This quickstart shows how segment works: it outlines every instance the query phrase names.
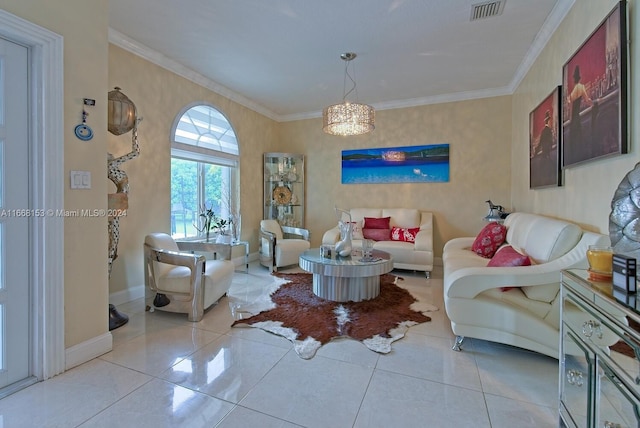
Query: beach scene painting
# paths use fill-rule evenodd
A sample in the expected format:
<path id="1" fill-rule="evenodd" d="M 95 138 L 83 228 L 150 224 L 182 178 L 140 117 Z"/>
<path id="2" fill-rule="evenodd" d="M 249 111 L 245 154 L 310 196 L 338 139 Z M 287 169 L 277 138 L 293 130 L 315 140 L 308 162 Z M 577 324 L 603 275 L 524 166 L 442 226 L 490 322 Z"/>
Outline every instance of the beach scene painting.
<path id="1" fill-rule="evenodd" d="M 342 151 L 342 184 L 361 184 L 423 182 L 449 182 L 449 144 L 435 144 L 433 145 L 409 146 L 347 150 Z"/>

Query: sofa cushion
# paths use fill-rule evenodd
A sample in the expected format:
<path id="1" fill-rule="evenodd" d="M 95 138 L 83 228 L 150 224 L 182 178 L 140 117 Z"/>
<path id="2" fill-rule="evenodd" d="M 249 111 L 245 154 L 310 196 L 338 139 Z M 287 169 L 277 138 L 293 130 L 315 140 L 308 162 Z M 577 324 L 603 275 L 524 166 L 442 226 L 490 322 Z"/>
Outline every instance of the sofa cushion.
<path id="1" fill-rule="evenodd" d="M 504 224 L 507 228 L 507 242 L 522 250 L 538 263 L 544 263 L 558 258 L 564 255 L 574 248 L 582 237 L 582 230 L 578 225 L 565 221 L 528 213 L 513 213 L 506 217 Z"/>
<path id="2" fill-rule="evenodd" d="M 353 208 L 349 210 L 349 212 L 351 217 L 351 221 L 364 221 L 364 217 L 369 217 L 376 218 L 382 217 L 386 216 L 382 214 L 382 209 L 378 208 Z M 343 212 L 343 220 L 347 221 L 350 219 Z"/>
<path id="3" fill-rule="evenodd" d="M 390 229 L 390 217 L 377 218 L 365 217 L 364 222 L 363 229 Z"/>
<path id="4" fill-rule="evenodd" d="M 486 225 L 477 236 L 472 245 L 472 250 L 482 257 L 490 258 L 493 257 L 498 248 L 503 244 L 506 238 L 506 229 L 504 225 L 494 222 L 493 222 Z"/>
<path id="5" fill-rule="evenodd" d="M 391 229 L 387 228 L 388 229 L 381 229 L 363 228 L 363 232 L 364 238 L 373 240 L 377 241 L 381 241 L 390 240 L 391 236 Z"/>
<path id="6" fill-rule="evenodd" d="M 397 241 L 410 242 L 415 242 L 416 236 L 420 229 L 419 227 L 413 228 L 402 228 L 393 226 L 391 229 L 391 240 Z"/>
<path id="7" fill-rule="evenodd" d="M 530 258 L 526 255 L 519 252 L 510 245 L 506 245 L 501 247 L 490 260 L 487 266 L 490 267 L 507 267 L 526 266 L 530 266 L 531 262 Z"/>
<path id="8" fill-rule="evenodd" d="M 491 289 L 481 293 L 481 297 L 488 297 L 495 300 L 499 300 L 511 305 L 516 305 L 536 315 L 536 317 L 543 319 L 547 316 L 552 309 L 552 305 L 547 302 L 543 302 L 530 299 L 522 292 L 521 288 L 517 287 L 502 292 L 496 289 Z"/>
<path id="9" fill-rule="evenodd" d="M 521 287 L 523 293 L 530 299 L 542 302 L 550 303 L 555 299 L 558 293 L 560 288 L 559 283 L 553 283 L 551 284 L 546 284 L 531 286 L 525 286 Z"/>
<path id="10" fill-rule="evenodd" d="M 382 210 L 382 217 L 391 217 L 390 226 L 394 226 L 408 228 L 421 227 L 421 215 L 420 211 L 416 209 L 404 208 L 386 208 Z"/>

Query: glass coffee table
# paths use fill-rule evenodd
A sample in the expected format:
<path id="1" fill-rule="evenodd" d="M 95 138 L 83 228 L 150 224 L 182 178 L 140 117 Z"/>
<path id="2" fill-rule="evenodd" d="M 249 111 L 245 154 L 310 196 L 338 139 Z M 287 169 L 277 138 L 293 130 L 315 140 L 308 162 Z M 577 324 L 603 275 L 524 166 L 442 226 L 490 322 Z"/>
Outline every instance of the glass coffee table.
<path id="1" fill-rule="evenodd" d="M 313 291 L 316 296 L 329 300 L 340 302 L 369 300 L 378 296 L 380 292 L 380 275 L 393 271 L 393 261 L 389 253 L 373 249 L 371 261 L 363 261 L 362 256 L 358 254 L 346 257 L 329 258 L 321 257 L 319 248 L 307 250 L 300 255 L 299 264 L 302 269 L 313 274 Z"/>

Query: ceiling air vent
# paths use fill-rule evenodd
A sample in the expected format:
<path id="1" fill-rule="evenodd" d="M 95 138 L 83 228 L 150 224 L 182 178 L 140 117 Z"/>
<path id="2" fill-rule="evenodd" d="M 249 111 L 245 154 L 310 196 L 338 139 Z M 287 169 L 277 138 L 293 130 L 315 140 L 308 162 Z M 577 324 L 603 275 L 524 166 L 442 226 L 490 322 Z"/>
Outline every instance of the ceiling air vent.
<path id="1" fill-rule="evenodd" d="M 471 16 L 471 21 L 477 20 L 500 15 L 502 14 L 506 0 L 497 0 L 495 1 L 486 2 L 472 5 Z"/>

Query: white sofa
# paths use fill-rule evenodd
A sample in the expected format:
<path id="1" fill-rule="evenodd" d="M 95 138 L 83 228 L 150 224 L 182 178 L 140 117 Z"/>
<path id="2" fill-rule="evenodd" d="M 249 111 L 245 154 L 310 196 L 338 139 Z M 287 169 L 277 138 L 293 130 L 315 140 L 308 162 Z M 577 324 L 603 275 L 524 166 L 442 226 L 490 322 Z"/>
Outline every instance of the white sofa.
<path id="1" fill-rule="evenodd" d="M 394 268 L 411 270 L 424 271 L 428 279 L 433 268 L 434 255 L 433 250 L 433 213 L 407 208 L 350 208 L 351 222 L 359 222 L 361 227 L 365 217 L 378 218 L 390 217 L 390 226 L 406 228 L 420 228 L 414 242 L 408 242 L 387 240 L 375 242 L 374 248 L 391 254 L 394 264 Z M 332 245 L 339 241 L 340 235 L 338 225 L 324 233 L 322 241 L 323 245 Z M 360 249 L 362 244 L 361 240 L 353 239 L 352 243 L 353 249 Z M 342 221 L 349 221 L 348 215 L 342 214 Z"/>
<path id="2" fill-rule="evenodd" d="M 446 243 L 443 250 L 444 292 L 445 307 L 453 332 L 457 337 L 453 350 L 459 350 L 465 336 L 516 346 L 558 358 L 559 341 L 560 295 L 561 270 L 571 268 L 587 268 L 586 254 L 589 244 L 609 244 L 609 238 L 604 235 L 584 231 L 576 224 L 539 215 L 524 213 L 513 213 L 508 216 L 503 224 L 507 227 L 506 242 L 530 257 L 533 265 L 513 267 L 486 267 L 490 259 L 481 257 L 471 250 L 475 237 L 467 237 L 452 239 Z M 574 307 L 567 307 L 564 316 L 588 319 L 585 314 Z M 568 349 L 569 354 L 577 354 L 579 349 Z M 515 287 L 503 292 L 501 287 Z"/>

